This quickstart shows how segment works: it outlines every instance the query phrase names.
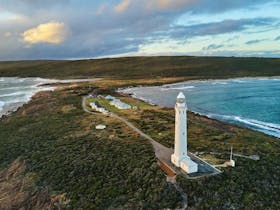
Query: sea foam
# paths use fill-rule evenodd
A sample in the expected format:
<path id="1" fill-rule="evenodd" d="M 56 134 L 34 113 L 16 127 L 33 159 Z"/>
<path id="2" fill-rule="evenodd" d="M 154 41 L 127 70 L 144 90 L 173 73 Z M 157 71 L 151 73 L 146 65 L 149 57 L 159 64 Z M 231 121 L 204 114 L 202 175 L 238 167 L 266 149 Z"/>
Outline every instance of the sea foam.
<path id="1" fill-rule="evenodd" d="M 279 92 L 280 82 L 280 78 L 238 78 L 240 79 L 218 80 L 196 81 L 191 81 L 152 87 L 145 87 L 133 88 L 133 91 L 127 89 L 122 91 L 128 93 L 132 93 L 137 97 L 161 106 L 173 107 L 176 101 L 176 97 L 181 90 L 186 96 L 188 108 L 192 111 L 212 118 L 250 128 L 280 138 L 280 97 Z"/>
<path id="2" fill-rule="evenodd" d="M 12 110 L 16 110 L 17 108 L 23 104 L 28 102 L 32 97 L 35 94 L 40 91 L 51 90 L 55 89 L 53 87 L 45 86 L 43 87 L 39 85 L 46 83 L 51 82 L 54 80 L 49 80 L 38 78 L 25 78 L 7 77 L 4 77 L 0 78 L 0 117 L 8 113 Z"/>

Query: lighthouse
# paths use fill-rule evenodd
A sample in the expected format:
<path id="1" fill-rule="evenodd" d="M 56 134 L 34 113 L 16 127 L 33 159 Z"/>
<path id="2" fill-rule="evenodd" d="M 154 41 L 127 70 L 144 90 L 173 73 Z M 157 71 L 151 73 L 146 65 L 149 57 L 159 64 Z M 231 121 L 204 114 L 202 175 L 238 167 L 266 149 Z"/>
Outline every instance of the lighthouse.
<path id="1" fill-rule="evenodd" d="M 174 154 L 171 155 L 171 162 L 176 166 L 184 170 L 185 172 L 190 173 L 194 173 L 198 171 L 198 165 L 190 159 L 190 158 L 187 153 L 187 111 L 186 100 L 184 95 L 181 91 L 177 97 L 175 108 L 175 137 Z"/>

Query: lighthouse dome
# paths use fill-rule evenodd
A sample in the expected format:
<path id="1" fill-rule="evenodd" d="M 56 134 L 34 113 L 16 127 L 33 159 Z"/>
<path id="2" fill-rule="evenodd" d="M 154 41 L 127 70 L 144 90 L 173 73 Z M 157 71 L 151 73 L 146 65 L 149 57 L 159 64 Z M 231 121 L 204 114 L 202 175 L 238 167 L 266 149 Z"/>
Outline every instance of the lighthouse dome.
<path id="1" fill-rule="evenodd" d="M 185 97 L 183 93 L 181 92 L 180 92 L 177 97 L 177 102 L 180 103 L 184 103 L 185 101 Z"/>
<path id="2" fill-rule="evenodd" d="M 181 92 L 180 92 L 177 97 L 177 99 L 181 98 L 185 99 L 185 97 L 183 93 Z"/>

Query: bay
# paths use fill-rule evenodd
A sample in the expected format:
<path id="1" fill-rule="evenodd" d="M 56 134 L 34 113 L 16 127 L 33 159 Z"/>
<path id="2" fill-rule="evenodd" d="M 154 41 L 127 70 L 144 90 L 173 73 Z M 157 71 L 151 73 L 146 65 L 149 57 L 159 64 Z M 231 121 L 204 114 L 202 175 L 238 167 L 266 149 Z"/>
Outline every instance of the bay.
<path id="1" fill-rule="evenodd" d="M 243 126 L 280 138 L 280 78 L 243 78 L 239 79 L 219 80 L 197 81 L 191 81 L 161 86 L 128 88 L 119 91 L 130 94 L 156 105 L 167 107 L 173 107 L 179 92 L 183 92 L 186 97 L 188 108 L 192 111 L 215 119 Z"/>

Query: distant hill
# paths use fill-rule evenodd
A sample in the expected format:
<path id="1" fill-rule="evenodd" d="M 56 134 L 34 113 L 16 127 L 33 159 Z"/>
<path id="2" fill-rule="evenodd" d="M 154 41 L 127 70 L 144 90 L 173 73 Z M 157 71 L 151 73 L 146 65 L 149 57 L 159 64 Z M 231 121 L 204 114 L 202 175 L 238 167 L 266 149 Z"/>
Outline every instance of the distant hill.
<path id="1" fill-rule="evenodd" d="M 186 77 L 190 79 L 211 79 L 237 77 L 272 76 L 280 76 L 280 59 L 274 58 L 248 58 L 226 57 L 202 57 L 180 56 L 161 56 L 157 57 L 134 57 L 112 58 L 81 60 L 64 60 L 58 61 L 54 60 L 32 61 L 10 61 L 0 62 L 0 77 L 9 76 L 28 77 L 32 76 L 36 77 L 65 79 L 68 78 L 77 78 L 100 77 L 124 79 L 133 78 L 169 77 Z"/>

